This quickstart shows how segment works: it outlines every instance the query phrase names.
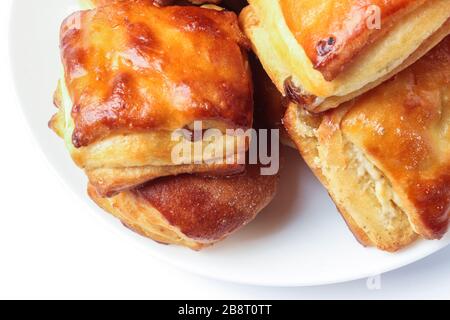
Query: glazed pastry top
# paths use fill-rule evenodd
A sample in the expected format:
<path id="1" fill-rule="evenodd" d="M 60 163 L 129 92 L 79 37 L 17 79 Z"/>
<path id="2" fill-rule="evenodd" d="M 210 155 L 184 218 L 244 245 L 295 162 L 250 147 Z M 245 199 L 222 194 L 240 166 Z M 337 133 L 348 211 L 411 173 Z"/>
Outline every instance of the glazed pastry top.
<path id="1" fill-rule="evenodd" d="M 302 0 L 279 0 L 287 24 L 299 43 L 303 48 L 316 69 L 320 71 L 329 82 L 336 78 L 345 68 L 348 63 L 365 48 L 391 29 L 400 19 L 426 2 L 426 0 Z"/>
<path id="2" fill-rule="evenodd" d="M 195 120 L 215 121 L 229 128 L 248 128 L 252 126 L 253 103 L 251 74 L 246 55 L 247 40 L 240 30 L 235 13 L 189 6 L 185 7 L 174 6 L 159 8 L 144 0 L 119 1 L 93 10 L 77 12 L 65 20 L 61 28 L 60 44 L 66 84 L 73 103 L 72 116 L 74 121 L 73 144 L 77 147 L 86 146 L 111 134 L 153 130 L 172 130 L 189 126 Z"/>
<path id="3" fill-rule="evenodd" d="M 420 216 L 413 218 L 416 224 L 429 231 L 428 237 L 433 238 L 442 236 L 447 229 L 450 209 L 450 37 L 447 37 L 441 44 L 412 66 L 384 84 L 346 105 L 349 111 L 341 121 L 340 127 L 347 138 L 362 150 L 390 180 L 395 191 L 414 205 Z"/>

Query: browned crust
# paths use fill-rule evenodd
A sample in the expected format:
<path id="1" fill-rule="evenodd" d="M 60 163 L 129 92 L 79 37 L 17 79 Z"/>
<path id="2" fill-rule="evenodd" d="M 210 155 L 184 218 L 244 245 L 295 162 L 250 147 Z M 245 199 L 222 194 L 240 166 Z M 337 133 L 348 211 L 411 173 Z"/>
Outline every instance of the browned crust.
<path id="1" fill-rule="evenodd" d="M 148 2 L 152 2 L 156 5 L 161 7 L 164 6 L 175 5 L 173 4 L 181 5 L 181 4 L 185 5 L 196 4 L 194 5 L 211 4 L 220 4 L 222 0 L 147 0 Z M 88 0 L 95 6 L 102 6 L 110 4 L 115 1 L 129 1 L 127 0 Z"/>
<path id="2" fill-rule="evenodd" d="M 422 43 L 418 49 L 412 54 L 408 58 L 404 63 L 385 76 L 372 83 L 371 83 L 357 91 L 345 96 L 335 96 L 329 97 L 322 103 L 316 106 L 309 103 L 301 104 L 310 111 L 316 113 L 318 113 L 333 109 L 344 103 L 353 99 L 377 87 L 403 70 L 412 65 L 446 38 L 450 30 L 450 18 L 442 25 L 443 26 Z M 305 96 L 300 99 L 314 99 L 317 97 L 311 96 Z M 297 103 L 296 99 L 291 101 Z"/>
<path id="3" fill-rule="evenodd" d="M 297 111 L 298 105 L 290 104 L 283 120 L 285 127 L 303 158 L 307 163 L 315 175 L 325 188 L 329 190 L 328 182 L 326 178 L 323 174 L 321 168 L 314 164 L 314 160 L 317 156 L 317 151 L 316 147 L 317 143 L 313 137 L 308 138 L 301 136 L 295 127 L 297 120 Z M 376 244 L 372 241 L 371 241 L 367 234 L 363 229 L 359 227 L 350 214 L 347 212 L 343 206 L 338 205 L 338 203 L 331 193 L 329 193 L 335 204 L 338 211 L 344 219 L 347 225 L 355 237 L 363 246 L 370 247 Z M 312 121 L 320 121 L 320 116 L 312 116 Z M 390 248 L 390 251 L 395 251 L 399 248 Z M 315 127 L 318 123 L 315 124 L 311 123 L 312 127 Z"/>
<path id="4" fill-rule="evenodd" d="M 134 197 L 130 193 L 126 192 L 117 195 L 113 198 L 105 198 L 100 195 L 93 186 L 88 185 L 88 194 L 93 201 L 101 208 L 121 221 L 123 225 L 132 231 L 144 237 L 149 238 L 161 244 L 173 244 L 187 247 L 194 250 L 200 250 L 206 247 L 210 244 L 193 241 L 184 236 L 177 228 L 170 225 L 166 219 L 154 208 L 149 205 L 143 205 Z"/>
<path id="5" fill-rule="evenodd" d="M 323 170 L 325 175 L 318 175 L 333 196 L 344 215 L 347 208 L 353 208 L 351 214 L 364 224 L 368 220 L 373 226 L 371 234 L 372 241 L 378 241 L 373 237 L 384 232 L 378 226 L 379 222 L 395 221 L 395 229 L 391 233 L 400 237 L 409 235 L 402 221 L 396 217 L 404 215 L 411 229 L 422 237 L 428 239 L 441 239 L 448 230 L 450 206 L 450 152 L 449 145 L 450 133 L 448 126 L 450 115 L 450 36 L 447 36 L 441 43 L 414 64 L 380 86 L 350 102 L 343 105 L 336 109 L 314 116 L 294 105 L 290 106 L 285 122 L 286 127 L 311 167 L 316 171 Z M 377 201 L 372 202 L 377 206 L 367 212 L 362 212 L 364 205 L 352 196 L 352 190 L 357 190 L 366 203 L 375 195 L 382 207 L 386 209 L 387 202 L 392 205 L 387 212 L 378 208 Z M 379 188 L 361 192 L 357 189 L 364 186 L 365 178 L 353 179 L 348 168 L 366 171 L 373 184 Z M 311 127 L 316 128 L 310 136 L 305 138 Z M 390 233 L 379 239 L 390 239 Z M 316 123 L 308 124 L 309 119 L 315 119 Z M 353 189 L 349 188 L 344 184 L 351 184 Z M 364 177 L 360 172 L 356 177 Z M 343 177 L 346 171 L 347 178 Z"/>
<path id="6" fill-rule="evenodd" d="M 311 114 L 304 116 L 299 120 L 299 110 L 297 106 L 292 104 L 288 109 L 285 119 L 285 124 L 288 130 L 305 160 L 318 178 L 328 191 L 348 226 L 358 241 L 365 246 L 375 246 L 380 249 L 390 252 L 396 252 L 414 242 L 418 237 L 411 228 L 405 216 L 399 217 L 401 219 L 393 230 L 389 231 L 380 229 L 379 222 L 374 222 L 374 225 L 367 224 L 372 220 L 365 221 L 363 226 L 357 223 L 354 216 L 377 215 L 382 213 L 376 211 L 377 209 L 368 208 L 362 202 L 371 201 L 373 197 L 366 192 L 360 192 L 362 185 L 357 184 L 355 177 L 351 176 L 357 174 L 352 170 L 350 171 L 345 167 L 350 159 L 345 155 L 336 153 L 342 153 L 343 144 L 340 144 L 338 136 L 334 135 L 332 139 L 333 147 L 329 146 L 326 152 L 336 155 L 330 157 L 336 159 L 336 161 L 344 161 L 340 165 L 341 175 L 337 174 L 331 179 L 338 179 L 342 190 L 335 189 L 335 187 L 322 172 L 323 168 L 315 161 L 318 157 L 324 162 L 318 152 L 318 147 L 322 147 L 316 137 L 307 137 L 300 135 L 297 131 L 297 126 L 300 121 L 309 126 L 316 126 L 317 130 L 321 125 L 323 120 L 321 116 L 315 116 Z M 361 207 L 366 207 L 365 210 L 372 210 L 371 212 L 365 211 L 358 211 Z M 360 208 L 352 212 L 348 208 Z M 347 181 L 343 180 L 342 174 L 346 176 Z M 349 201 L 357 201 L 350 205 Z"/>
<path id="7" fill-rule="evenodd" d="M 442 238 L 448 229 L 450 208 L 450 157 L 448 123 L 450 116 L 450 104 L 448 100 L 450 92 L 450 35 L 424 57 L 389 81 L 357 99 L 354 106 L 342 124 L 342 129 L 346 134 L 386 175 L 401 198 L 406 211 L 416 231 L 425 238 L 434 239 Z M 383 134 L 379 134 L 381 129 Z"/>
<path id="8" fill-rule="evenodd" d="M 185 127 L 196 120 L 207 120 L 220 122 L 228 128 L 252 128 L 253 105 L 251 73 L 245 51 L 248 46 L 248 41 L 239 28 L 236 14 L 228 11 L 219 11 L 190 6 L 172 6 L 159 8 L 144 0 L 115 1 L 93 10 L 77 12 L 66 19 L 62 25 L 60 42 L 62 59 L 65 71 L 65 79 L 73 105 L 72 116 L 74 120 L 73 145 L 79 149 L 114 133 L 141 132 L 156 130 L 173 130 Z"/>
<path id="9" fill-rule="evenodd" d="M 121 192 L 140 185 L 160 177 L 181 175 L 187 172 L 191 174 L 201 174 L 213 176 L 230 176 L 242 173 L 246 167 L 237 163 L 233 164 L 224 164 L 195 164 L 164 166 L 151 166 L 123 168 L 102 168 L 86 170 L 91 186 L 96 188 L 98 193 L 105 197 L 111 197 Z"/>
<path id="10" fill-rule="evenodd" d="M 104 198 L 96 192 L 95 188 L 89 186 L 89 194 L 94 201 L 107 211 L 111 213 L 132 229 L 145 236 L 162 243 L 183 245 L 197 250 L 222 240 L 254 219 L 259 212 L 271 202 L 276 193 L 279 176 L 260 176 L 259 166 L 248 166 L 244 174 L 232 177 L 209 178 L 190 175 L 183 175 L 175 177 L 160 178 L 132 191 L 124 192 L 112 198 Z"/>
<path id="11" fill-rule="evenodd" d="M 291 0 L 282 0 L 281 5 L 288 25 L 307 54 L 316 69 L 321 72 L 327 81 L 332 81 L 351 63 L 354 58 L 366 48 L 389 32 L 398 21 L 424 4 L 427 0 L 405 0 L 387 1 L 365 0 L 356 2 L 350 1 L 327 1 L 326 5 L 319 6 L 316 0 L 305 1 Z M 367 22 L 373 14 L 370 9 L 374 4 L 379 8 L 381 15 L 381 29 L 371 28 Z"/>
<path id="12" fill-rule="evenodd" d="M 241 161 L 239 154 L 228 155 L 225 149 L 223 158 L 213 162 L 206 161 L 198 163 L 175 164 L 170 160 L 173 142 L 168 140 L 165 134 L 163 139 L 157 134 L 152 139 L 134 140 L 124 144 L 130 146 L 130 149 L 119 147 L 118 139 L 113 144 L 113 150 L 104 150 L 99 154 L 91 155 L 84 147 L 71 152 L 72 159 L 83 168 L 89 179 L 91 186 L 97 188 L 97 193 L 105 197 L 111 197 L 118 193 L 141 185 L 148 181 L 165 176 L 170 176 L 188 173 L 212 176 L 228 176 L 242 173 L 245 168 Z M 54 101 L 59 110 L 49 121 L 49 127 L 60 137 L 64 139 L 65 131 L 65 116 L 61 104 L 62 100 L 60 87 L 54 94 Z M 159 157 L 167 158 L 166 162 L 160 164 L 142 163 L 142 165 L 130 164 L 126 162 L 122 165 L 116 165 L 105 162 L 124 155 L 132 161 L 147 157 L 156 153 Z M 92 158 L 97 159 L 96 165 L 85 165 Z M 229 148 L 236 152 L 236 146 L 241 143 L 234 140 L 234 148 Z M 242 142 L 246 144 L 245 148 L 248 148 L 248 141 Z"/>

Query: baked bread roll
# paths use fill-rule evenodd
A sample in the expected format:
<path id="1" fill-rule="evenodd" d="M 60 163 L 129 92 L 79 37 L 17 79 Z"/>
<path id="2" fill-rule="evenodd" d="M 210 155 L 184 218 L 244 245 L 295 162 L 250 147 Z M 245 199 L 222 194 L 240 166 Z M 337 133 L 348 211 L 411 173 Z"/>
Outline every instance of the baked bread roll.
<path id="1" fill-rule="evenodd" d="M 190 175 L 182 175 L 175 177 L 168 177 L 157 179 L 137 189 L 128 191 L 111 198 L 105 198 L 98 194 L 96 188 L 89 186 L 89 195 L 98 205 L 122 221 L 126 226 L 140 234 L 161 243 L 185 246 L 195 250 L 199 250 L 222 240 L 254 219 L 259 212 L 269 204 L 275 195 L 278 182 L 278 176 L 261 176 L 259 167 L 255 165 L 249 165 L 243 175 L 225 178 L 208 178 Z"/>
<path id="2" fill-rule="evenodd" d="M 450 35 L 423 58 L 387 82 L 354 100 L 324 114 L 314 115 L 293 104 L 289 106 L 285 121 L 287 129 L 307 162 L 328 190 L 346 221 L 356 236 L 364 245 L 377 247 L 384 250 L 396 251 L 411 243 L 419 236 L 428 239 L 439 239 L 447 232 L 450 208 Z"/>
<path id="3" fill-rule="evenodd" d="M 75 163 L 86 171 L 91 184 L 103 195 L 112 195 L 158 177 L 186 173 L 232 174 L 242 171 L 243 167 L 234 163 L 239 151 L 248 147 L 248 139 L 243 135 L 227 135 L 227 129 L 239 129 L 246 130 L 252 127 L 253 115 L 253 93 L 251 73 L 246 53 L 247 40 L 240 30 L 235 13 L 190 6 L 172 6 L 159 8 L 144 0 L 114 1 L 110 4 L 91 10 L 78 12 L 66 19 L 61 28 L 61 51 L 64 73 L 55 96 L 55 103 L 60 109 L 50 122 L 50 126 L 63 138 Z M 195 121 L 202 121 L 202 130 L 213 128 L 222 132 L 220 139 L 182 139 L 189 149 L 202 151 L 174 163 L 172 152 L 181 140 L 173 140 L 172 134 L 179 129 L 194 130 Z M 222 154 L 205 154 L 204 150 L 213 148 L 217 150 L 223 150 Z"/>
<path id="4" fill-rule="evenodd" d="M 244 9 L 240 17 L 241 23 L 265 69 L 279 90 L 294 102 L 314 112 L 319 112 L 334 108 L 377 86 L 416 61 L 450 33 L 450 0 L 367 0 L 361 1 L 337 0 L 249 0 L 250 6 Z"/>

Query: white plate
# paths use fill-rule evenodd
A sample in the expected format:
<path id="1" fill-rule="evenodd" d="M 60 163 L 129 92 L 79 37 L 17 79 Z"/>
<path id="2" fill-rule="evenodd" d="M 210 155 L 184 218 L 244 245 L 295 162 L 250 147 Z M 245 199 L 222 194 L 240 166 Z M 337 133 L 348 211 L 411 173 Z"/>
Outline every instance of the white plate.
<path id="1" fill-rule="evenodd" d="M 104 218 L 106 222 L 128 235 L 131 243 L 139 243 L 145 251 L 185 269 L 208 277 L 246 284 L 277 286 L 302 286 L 335 283 L 358 279 L 380 274 L 412 263 L 433 253 L 450 243 L 450 236 L 441 241 L 420 242 L 396 255 L 365 248 L 359 245 L 347 228 L 327 194 L 294 151 L 288 151 L 287 165 L 283 170 L 281 186 L 277 199 L 254 222 L 221 244 L 200 253 L 193 252 L 182 248 L 160 245 L 131 233 L 115 220 L 92 204 L 93 211 Z M 24 112 L 37 142 L 42 148 L 52 165 L 77 195 L 88 201 L 85 190 L 86 179 L 70 160 L 62 142 L 47 127 L 47 122 L 55 111 L 52 105 L 52 93 L 55 88 L 59 73 L 58 33 L 60 24 L 63 18 L 78 8 L 75 0 L 14 0 L 11 21 L 11 57 L 18 92 Z"/>

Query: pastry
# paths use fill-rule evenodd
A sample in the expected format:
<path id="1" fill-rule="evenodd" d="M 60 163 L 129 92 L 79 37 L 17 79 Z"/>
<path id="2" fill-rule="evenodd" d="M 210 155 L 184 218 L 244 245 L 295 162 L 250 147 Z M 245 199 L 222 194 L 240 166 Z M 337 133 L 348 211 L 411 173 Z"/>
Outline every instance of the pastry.
<path id="1" fill-rule="evenodd" d="M 244 9 L 240 16 L 241 23 L 265 69 L 279 90 L 294 102 L 314 112 L 319 112 L 334 108 L 377 86 L 416 61 L 450 33 L 450 0 L 366 0 L 360 1 L 336 0 L 249 0 L 250 5 Z"/>
<path id="2" fill-rule="evenodd" d="M 187 5 L 191 4 L 200 5 L 220 5 L 223 7 L 238 13 L 244 8 L 247 4 L 246 0 L 193 0 L 154 0 L 155 4 L 159 6 L 176 5 Z M 100 6 L 102 5 L 109 4 L 113 1 L 129 1 L 127 0 L 80 0 L 82 7 L 86 9 L 91 9 L 96 6 Z M 152 2 L 153 0 L 147 0 Z M 216 9 L 220 9 L 218 6 Z"/>
<path id="3" fill-rule="evenodd" d="M 109 196 L 159 177 L 185 173 L 234 174 L 244 169 L 236 160 L 249 145 L 247 136 L 227 133 L 228 129 L 248 129 L 252 127 L 253 115 L 253 92 L 251 74 L 246 52 L 247 40 L 240 30 L 235 13 L 190 6 L 172 6 L 160 8 L 145 0 L 114 1 L 95 9 L 77 12 L 66 19 L 61 28 L 61 53 L 64 72 L 55 95 L 55 103 L 60 109 L 50 122 L 50 126 L 63 138 L 73 159 L 86 173 L 91 183 L 101 195 Z M 211 128 L 219 130 L 220 136 L 215 139 L 196 138 L 191 133 Z M 193 155 L 173 161 L 173 149 L 182 142 Z M 175 140 L 173 135 L 178 130 L 186 135 Z M 205 154 L 208 148 L 223 151 Z M 201 121 L 201 128 L 195 127 L 196 121 Z"/>
<path id="4" fill-rule="evenodd" d="M 221 0 L 184 0 L 186 1 L 178 0 L 148 0 L 146 1 L 152 2 L 159 6 L 165 6 L 183 4 L 193 4 L 197 5 L 210 4 L 220 4 Z M 129 1 L 127 0 L 80 0 L 83 7 L 85 8 L 89 8 L 90 9 L 97 6 L 101 6 L 110 4 L 115 1 Z"/>
<path id="5" fill-rule="evenodd" d="M 322 114 L 313 114 L 294 104 L 289 106 L 285 119 L 285 125 L 306 161 L 327 189 L 353 232 L 364 245 L 373 246 L 390 251 L 396 251 L 411 243 L 418 237 L 429 239 L 439 239 L 447 232 L 450 209 L 450 35 L 423 58 L 388 81 L 354 100 Z"/>
<path id="6" fill-rule="evenodd" d="M 105 198 L 98 194 L 96 188 L 90 186 L 88 191 L 91 198 L 101 207 L 122 221 L 126 226 L 140 234 L 161 243 L 185 246 L 195 250 L 199 250 L 222 240 L 254 219 L 258 213 L 270 203 L 276 192 L 278 181 L 278 176 L 260 176 L 260 168 L 256 165 L 249 165 L 244 174 L 232 177 L 208 178 L 189 175 L 182 175 L 175 177 L 165 177 L 154 180 L 139 188 L 121 193 L 111 198 Z"/>

